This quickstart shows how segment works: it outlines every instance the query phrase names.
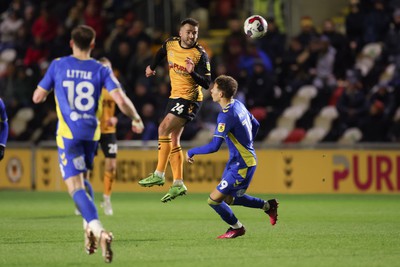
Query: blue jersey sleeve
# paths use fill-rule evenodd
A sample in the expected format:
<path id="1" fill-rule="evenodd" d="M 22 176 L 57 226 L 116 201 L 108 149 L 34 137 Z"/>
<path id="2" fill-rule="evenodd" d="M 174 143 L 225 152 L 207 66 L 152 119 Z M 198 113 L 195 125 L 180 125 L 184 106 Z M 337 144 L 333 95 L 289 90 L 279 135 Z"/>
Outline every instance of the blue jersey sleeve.
<path id="1" fill-rule="evenodd" d="M 230 126 L 228 117 L 227 113 L 221 112 L 218 116 L 217 122 L 217 126 L 215 130 L 213 139 L 212 140 L 209 144 L 191 149 L 188 152 L 188 156 L 191 157 L 197 154 L 206 154 L 213 153 L 219 150 L 219 149 L 228 133 L 230 129 Z"/>
<path id="2" fill-rule="evenodd" d="M 229 120 L 229 116 L 228 113 L 220 112 L 217 119 L 217 126 L 214 132 L 214 136 L 225 138 L 229 132 L 232 126 L 231 124 L 231 120 Z"/>
<path id="3" fill-rule="evenodd" d="M 111 69 L 112 68 L 110 68 L 103 66 L 101 69 L 103 75 L 101 76 L 104 77 L 104 87 L 110 92 L 115 89 L 120 88 L 121 88 L 121 86 L 119 82 L 116 78 Z"/>
<path id="4" fill-rule="evenodd" d="M 249 112 L 249 113 L 251 120 L 252 128 L 252 132 L 253 142 L 258 132 L 260 125 L 260 124 L 254 116 Z"/>
<path id="5" fill-rule="evenodd" d="M 55 67 L 57 59 L 52 61 L 46 73 L 42 79 L 39 83 L 38 86 L 46 90 L 47 91 L 51 91 L 54 87 L 55 82 L 54 79 Z"/>
<path id="6" fill-rule="evenodd" d="M 5 146 L 7 141 L 9 129 L 8 122 L 8 118 L 6 112 L 5 104 L 4 104 L 3 100 L 0 99 L 0 145 Z"/>
<path id="7" fill-rule="evenodd" d="M 214 137 L 210 143 L 206 145 L 199 147 L 194 148 L 189 150 L 188 152 L 188 156 L 191 157 L 198 154 L 209 154 L 218 151 L 223 141 L 223 139 L 219 137 L 215 136 Z"/>

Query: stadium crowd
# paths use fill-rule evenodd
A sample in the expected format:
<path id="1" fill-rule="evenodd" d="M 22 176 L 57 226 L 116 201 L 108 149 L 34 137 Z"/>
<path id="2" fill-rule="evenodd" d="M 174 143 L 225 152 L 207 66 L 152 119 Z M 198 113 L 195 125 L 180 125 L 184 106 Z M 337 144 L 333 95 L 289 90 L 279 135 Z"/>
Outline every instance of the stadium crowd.
<path id="1" fill-rule="evenodd" d="M 305 85 L 313 85 L 318 92 L 309 110 L 296 122 L 296 126 L 307 130 L 311 127 L 315 116 L 324 106 L 331 105 L 336 107 L 339 114 L 330 131 L 322 141 L 337 141 L 346 129 L 356 127 L 362 131 L 362 142 L 392 142 L 400 140 L 400 115 L 398 111 L 400 100 L 400 4 L 393 0 L 350 0 L 345 15 L 344 33 L 338 30 L 333 20 L 327 18 L 322 25 L 315 25 L 310 15 L 302 17 L 300 23 L 301 31 L 293 36 L 286 36 L 282 23 L 275 17 L 266 18 L 269 24 L 267 35 L 259 40 L 252 40 L 246 37 L 242 29 L 244 18 L 251 13 L 243 13 L 243 1 L 200 1 L 171 1 L 186 3 L 189 14 L 198 14 L 197 10 L 206 10 L 209 23 L 202 25 L 199 42 L 208 52 L 211 62 L 212 79 L 222 74 L 232 75 L 240 82 L 238 96 L 262 124 L 256 140 L 263 140 L 276 125 L 276 120 L 290 104 L 298 89 Z M 157 127 L 162 118 L 169 94 L 169 85 L 167 64 L 157 69 L 157 76 L 150 78 L 145 77 L 146 66 L 150 64 L 155 52 L 166 38 L 176 35 L 176 31 L 166 32 L 158 25 L 146 25 L 146 1 L 110 0 L 76 0 L 64 1 L 8 0 L 0 3 L 0 94 L 6 105 L 10 123 L 9 141 L 29 141 L 54 140 L 56 121 L 54 100 L 34 107 L 31 98 L 36 85 L 47 69 L 52 59 L 71 54 L 69 43 L 71 29 L 80 24 L 86 24 L 97 30 L 96 47 L 91 55 L 95 58 L 108 57 L 112 63 L 114 71 L 129 97 L 133 101 L 145 123 L 145 132 L 138 136 L 129 132 L 131 121 L 123 116 L 119 116 L 117 134 L 118 140 L 157 140 Z M 213 131 L 219 109 L 206 92 L 204 102 L 197 119 L 187 125 L 181 140 L 193 140 L 200 130 Z M 207 34 L 210 28 L 229 29 L 229 35 L 223 35 L 222 46 L 219 53 L 212 51 L 208 43 Z M 175 24 L 180 20 L 176 12 L 172 12 Z M 154 1 L 159 6 L 164 1 Z"/>

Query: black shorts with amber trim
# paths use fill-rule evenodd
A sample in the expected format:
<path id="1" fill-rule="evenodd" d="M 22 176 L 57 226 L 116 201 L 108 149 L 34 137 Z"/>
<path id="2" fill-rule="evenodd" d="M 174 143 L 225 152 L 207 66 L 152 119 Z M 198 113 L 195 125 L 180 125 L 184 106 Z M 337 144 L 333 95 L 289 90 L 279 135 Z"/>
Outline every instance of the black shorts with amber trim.
<path id="1" fill-rule="evenodd" d="M 166 114 L 169 113 L 175 114 L 174 115 L 185 119 L 188 121 L 192 121 L 196 116 L 201 106 L 202 102 L 198 101 L 190 101 L 182 98 L 178 98 L 174 99 L 170 98 L 168 102 L 166 110 Z"/>

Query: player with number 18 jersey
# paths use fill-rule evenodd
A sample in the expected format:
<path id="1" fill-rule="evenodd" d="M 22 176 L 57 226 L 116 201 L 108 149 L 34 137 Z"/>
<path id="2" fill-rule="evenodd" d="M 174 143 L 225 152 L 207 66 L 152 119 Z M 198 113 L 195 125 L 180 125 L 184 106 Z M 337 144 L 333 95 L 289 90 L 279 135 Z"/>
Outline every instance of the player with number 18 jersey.
<path id="1" fill-rule="evenodd" d="M 121 88 L 120 84 L 114 76 L 111 69 L 104 66 L 94 59 L 86 60 L 81 60 L 72 56 L 68 56 L 54 60 L 51 64 L 46 74 L 38 86 L 47 91 L 54 90 L 57 114 L 59 120 L 57 132 L 57 135 L 68 139 L 89 140 L 99 140 L 100 136 L 100 126 L 99 119 L 102 113 L 102 101 L 101 88 L 105 87 L 109 93 L 114 89 Z"/>
<path id="2" fill-rule="evenodd" d="M 111 69 L 104 66 L 99 62 L 93 59 L 82 60 L 72 56 L 68 56 L 53 60 L 43 79 L 39 83 L 38 87 L 47 91 L 54 89 L 57 115 L 58 119 L 57 136 L 57 144 L 59 152 L 59 160 L 61 172 L 64 179 L 76 175 L 81 172 L 92 168 L 94 156 L 101 133 L 100 128 L 100 117 L 102 113 L 102 96 L 101 91 L 103 87 L 110 91 L 121 88 L 120 84 L 114 76 Z"/>

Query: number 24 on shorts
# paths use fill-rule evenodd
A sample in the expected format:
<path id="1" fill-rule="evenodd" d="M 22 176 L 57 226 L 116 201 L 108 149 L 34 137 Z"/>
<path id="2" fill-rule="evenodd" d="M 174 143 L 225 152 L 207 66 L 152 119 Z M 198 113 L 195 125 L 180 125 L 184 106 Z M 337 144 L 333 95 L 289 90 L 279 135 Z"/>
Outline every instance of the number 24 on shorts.
<path id="1" fill-rule="evenodd" d="M 184 110 L 184 105 L 182 104 L 176 103 L 176 105 L 170 110 L 174 112 L 176 111 L 179 115 L 180 113 L 181 115 Z"/>

